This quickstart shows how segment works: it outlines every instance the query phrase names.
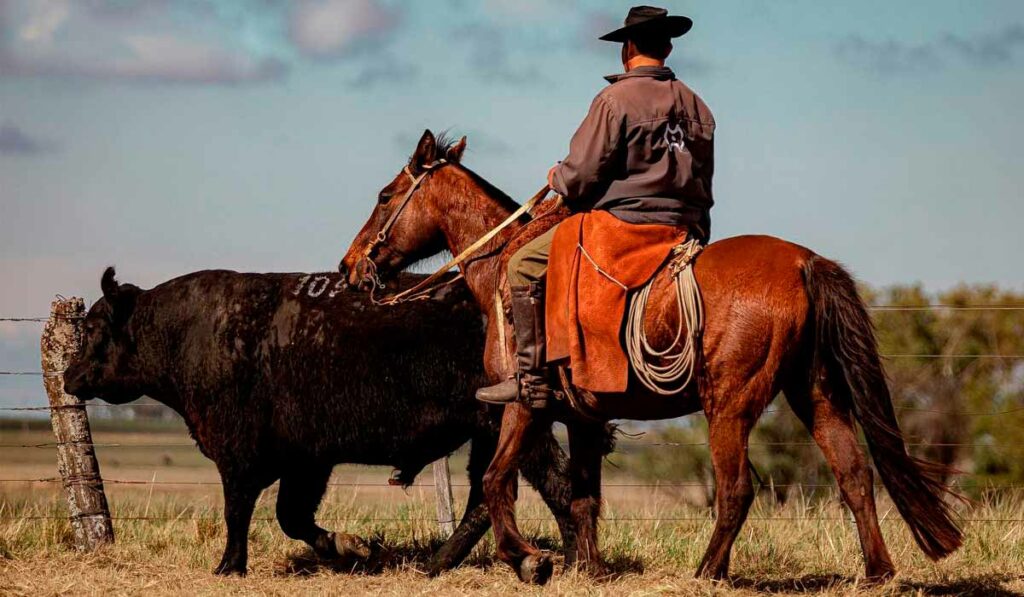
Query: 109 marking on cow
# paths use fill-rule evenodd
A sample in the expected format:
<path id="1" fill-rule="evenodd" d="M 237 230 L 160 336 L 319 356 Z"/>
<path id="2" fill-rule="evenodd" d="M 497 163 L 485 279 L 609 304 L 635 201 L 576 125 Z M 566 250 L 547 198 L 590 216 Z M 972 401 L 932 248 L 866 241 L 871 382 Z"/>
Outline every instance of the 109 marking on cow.
<path id="1" fill-rule="evenodd" d="M 330 276 L 323 274 L 316 275 L 312 274 L 306 274 L 301 277 L 292 292 L 293 296 L 298 296 L 302 295 L 304 289 L 306 295 L 311 298 L 320 298 L 331 285 L 331 280 Z M 340 277 L 327 294 L 328 298 L 334 298 L 336 295 L 344 290 L 346 285 L 344 277 Z"/>

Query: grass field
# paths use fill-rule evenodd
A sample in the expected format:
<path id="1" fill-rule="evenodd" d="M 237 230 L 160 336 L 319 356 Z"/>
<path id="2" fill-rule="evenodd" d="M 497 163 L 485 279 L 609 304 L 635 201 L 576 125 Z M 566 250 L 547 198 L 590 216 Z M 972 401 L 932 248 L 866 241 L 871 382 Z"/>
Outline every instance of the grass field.
<path id="1" fill-rule="evenodd" d="M 388 469 L 338 466 L 318 516 L 324 527 L 355 533 L 372 540 L 375 554 L 367 565 L 316 561 L 302 544 L 286 539 L 273 519 L 275 486 L 260 499 L 250 537 L 250 574 L 245 578 L 219 578 L 210 573 L 222 553 L 224 536 L 216 469 L 193 448 L 179 428 L 163 426 L 129 433 L 94 424 L 95 443 L 121 445 L 97 448 L 112 512 L 116 520 L 117 544 L 94 555 L 74 551 L 58 482 L 0 482 L 0 595 L 116 594 L 389 594 L 645 594 L 738 595 L 763 593 L 992 595 L 1024 593 L 1024 495 L 1003 494 L 963 508 L 967 538 L 963 548 L 945 561 L 932 564 L 919 553 L 892 507 L 882 499 L 883 530 L 900 575 L 882 587 L 868 587 L 860 579 L 862 563 L 856 532 L 847 514 L 835 499 L 791 500 L 781 507 L 767 497 L 759 498 L 733 552 L 731 582 L 716 583 L 691 579 L 714 524 L 707 509 L 691 506 L 677 488 L 630 486 L 624 472 L 610 468 L 601 538 L 603 551 L 617 574 L 601 582 L 559 569 L 547 588 L 521 586 L 509 568 L 494 560 L 489 536 L 462 568 L 431 580 L 417 570 L 438 540 L 429 470 L 408 490 L 386 486 Z M 55 476 L 53 449 L 5 447 L 0 455 L 0 479 L 43 479 Z M 535 494 L 524 489 L 519 507 L 523 530 L 548 547 L 557 547 L 557 534 L 551 518 Z M 0 443 L 7 445 L 52 443 L 52 435 L 38 425 L 0 425 Z M 455 484 L 466 483 L 459 457 L 452 464 Z M 456 486 L 457 507 L 465 499 L 465 487 Z"/>

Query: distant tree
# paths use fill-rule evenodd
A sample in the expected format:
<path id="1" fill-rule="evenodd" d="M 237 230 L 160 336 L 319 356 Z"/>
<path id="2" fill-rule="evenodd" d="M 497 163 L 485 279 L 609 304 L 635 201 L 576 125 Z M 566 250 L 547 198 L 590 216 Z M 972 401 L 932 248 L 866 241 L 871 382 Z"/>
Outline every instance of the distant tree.
<path id="1" fill-rule="evenodd" d="M 919 285 L 895 286 L 876 291 L 863 288 L 864 297 L 872 304 L 891 308 L 872 310 L 880 347 L 899 421 L 912 453 L 966 473 L 971 477 L 946 479 L 961 485 L 966 493 L 977 494 L 993 486 L 1024 483 L 1024 359 L 1013 357 L 1024 354 L 1024 311 L 1005 308 L 1024 305 L 1024 294 L 987 286 L 962 286 L 932 296 Z M 766 489 L 773 488 L 776 499 L 784 502 L 797 492 L 810 493 L 832 483 L 831 473 L 801 423 L 795 418 L 784 399 L 776 399 L 757 425 L 751 439 L 750 461 Z M 689 480 L 711 483 L 712 475 L 705 445 L 694 445 L 707 440 L 705 420 L 690 417 L 676 427 L 658 428 L 644 438 L 655 442 L 683 444 L 668 450 L 658 446 L 630 446 L 622 464 L 645 479 L 678 482 Z M 930 308 L 936 304 L 970 308 L 955 309 Z"/>

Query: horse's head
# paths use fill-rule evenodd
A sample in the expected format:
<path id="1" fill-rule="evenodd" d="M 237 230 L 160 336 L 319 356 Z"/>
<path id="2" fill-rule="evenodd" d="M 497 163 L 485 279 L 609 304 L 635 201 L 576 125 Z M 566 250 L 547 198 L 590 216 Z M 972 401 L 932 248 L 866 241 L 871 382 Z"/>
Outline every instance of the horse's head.
<path id="1" fill-rule="evenodd" d="M 445 207 L 439 199 L 444 196 L 444 181 L 439 181 L 445 168 L 459 164 L 466 145 L 465 136 L 453 144 L 443 137 L 437 138 L 427 129 L 420 139 L 409 161 L 379 193 L 373 212 L 356 237 L 339 265 L 339 270 L 348 277 L 350 284 L 366 287 L 373 283 L 375 278 L 385 278 L 393 275 L 411 263 L 438 253 L 445 249 L 441 224 Z"/>

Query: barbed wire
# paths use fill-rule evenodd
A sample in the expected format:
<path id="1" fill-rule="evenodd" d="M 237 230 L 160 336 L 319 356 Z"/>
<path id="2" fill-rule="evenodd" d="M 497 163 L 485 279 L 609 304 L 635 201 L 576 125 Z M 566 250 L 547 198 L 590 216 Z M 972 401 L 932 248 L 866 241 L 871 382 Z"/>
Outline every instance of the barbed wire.
<path id="1" fill-rule="evenodd" d="M 622 517 L 601 517 L 600 521 L 604 523 L 659 522 L 698 522 L 715 523 L 715 517 L 709 516 L 677 516 L 655 517 L 634 516 Z M 417 517 L 318 517 L 317 522 L 351 522 L 374 523 L 384 522 L 399 523 L 418 522 L 436 524 L 437 518 Z M 849 516 L 765 516 L 756 515 L 745 517 L 746 521 L 771 522 L 812 522 L 835 521 L 850 522 Z M 192 522 L 223 522 L 223 517 L 147 516 L 111 516 L 111 521 Z M 1 521 L 47 520 L 68 520 L 68 516 L 50 515 L 5 515 L 0 517 Z M 959 523 L 1024 523 L 1024 518 L 958 518 Z M 516 517 L 519 522 L 555 522 L 554 518 L 540 517 Z M 252 517 L 252 522 L 277 522 L 277 517 Z M 881 523 L 895 523 L 902 522 L 902 518 L 884 518 L 877 521 Z"/>
<path id="2" fill-rule="evenodd" d="M 879 304 L 867 305 L 868 309 L 874 311 L 931 311 L 935 310 L 956 311 L 1024 311 L 1024 305 L 1018 304 L 966 304 L 962 305 L 954 304 L 933 303 L 921 305 Z M 18 316 L 14 317 L 0 317 L 0 322 L 47 322 L 47 316 Z M 81 316 L 63 316 L 69 319 L 85 318 Z"/>
<path id="3" fill-rule="evenodd" d="M 956 305 L 931 304 L 916 306 L 892 305 L 871 305 L 870 310 L 883 312 L 948 310 L 953 311 L 1024 311 L 1024 305 Z M 69 444 L 102 448 L 162 448 L 195 447 L 194 443 L 154 443 L 54 442 L 34 444 L 0 444 L 0 448 L 34 448 L 47 449 Z M 995 353 L 963 354 L 895 353 L 879 355 L 887 359 L 1024 359 L 1024 354 L 1001 354 Z M 626 516 L 601 518 L 607 523 L 715 522 L 712 515 L 688 516 Z M 5 407 L 0 409 L 7 412 L 46 411 L 69 408 L 169 408 L 162 404 L 118 405 L 99 403 L 76 405 L 21 407 Z M 622 483 L 603 483 L 602 488 L 650 488 L 661 489 L 684 488 L 713 488 L 715 483 L 691 481 L 687 482 Z M 115 479 L 102 479 L 103 484 L 133 486 L 220 486 L 218 481 L 170 481 Z M 418 522 L 436 524 L 436 518 L 384 517 L 324 517 L 320 521 L 375 523 L 401 523 Z M 221 522 L 223 517 L 185 517 L 183 512 L 180 516 L 112 516 L 113 521 L 194 522 Z M 1024 407 L 988 412 L 944 410 L 915 407 L 895 407 L 899 410 L 972 417 L 997 416 L 1024 411 Z M 824 521 L 849 521 L 849 516 L 750 516 L 746 519 L 761 522 Z M 619 444 L 623 446 L 681 447 L 710 445 L 708 441 L 690 442 L 635 441 Z M 953 483 L 954 487 L 985 489 L 1021 489 L 1024 484 L 984 482 Z M 994 444 L 971 442 L 907 442 L 908 446 L 955 447 L 995 447 Z M 810 488 L 836 488 L 835 484 L 797 483 L 761 483 L 760 489 Z M 66 515 L 29 515 L 1 515 L 3 521 L 43 520 L 69 520 Z M 0 483 L 64 483 L 61 477 L 43 477 L 31 479 L 0 478 Z M 329 482 L 328 487 L 395 487 L 386 482 Z M 961 518 L 962 523 L 1023 523 L 1024 518 Z M 813 441 L 779 441 L 775 442 L 751 442 L 750 446 L 814 446 Z M 47 322 L 49 317 L 0 317 L 0 322 L 25 323 Z M 13 371 L 0 371 L 0 376 L 40 376 L 61 374 L 38 371 Z M 551 518 L 525 517 L 518 519 L 525 522 L 551 522 Z M 433 483 L 417 483 L 407 487 L 434 488 Z M 256 522 L 274 522 L 274 517 L 254 517 Z M 956 479 L 970 479 L 979 475 L 961 474 Z M 469 483 L 454 483 L 452 487 L 470 487 Z M 879 522 L 895 522 L 897 519 L 885 518 Z M 81 316 L 71 316 L 66 319 L 81 319 Z M 779 409 L 770 409 L 765 412 L 779 412 Z"/>
<path id="4" fill-rule="evenodd" d="M 122 408 L 130 410 L 142 408 L 155 408 L 175 412 L 168 405 L 157 403 L 127 404 L 114 404 L 99 402 L 91 402 L 89 403 L 49 406 L 13 407 L 0 407 L 0 412 L 26 412 L 86 408 L 92 409 L 97 408 Z M 946 410 L 907 406 L 893 406 L 897 410 L 911 412 L 924 412 L 954 416 L 979 417 L 998 416 L 1020 412 L 1024 412 L 1024 406 L 995 411 L 972 411 Z M 770 408 L 765 410 L 763 414 L 770 414 L 782 412 L 788 412 L 784 409 Z"/>
<path id="5" fill-rule="evenodd" d="M 716 483 L 709 481 L 683 481 L 685 482 L 602 483 L 602 488 L 714 488 Z M 147 486 L 222 486 L 221 481 L 166 481 L 115 479 L 103 478 L 99 483 L 114 485 Z M 376 482 L 328 482 L 327 487 L 359 487 L 404 489 L 409 488 L 435 488 L 434 483 L 414 483 L 408 486 L 392 485 L 384 480 Z M 953 486 L 960 489 L 1017 489 L 1024 488 L 1023 483 L 1004 483 L 986 482 L 964 483 L 954 482 Z M 765 482 L 760 485 L 761 490 L 776 488 L 806 488 L 821 489 L 826 488 L 837 489 L 836 483 L 781 483 Z M 63 483 L 63 479 L 59 477 L 42 477 L 38 478 L 0 478 L 0 483 Z M 451 483 L 450 487 L 469 488 L 473 486 L 468 483 Z M 978 475 L 963 473 L 957 477 L 972 477 Z M 884 488 L 880 483 L 876 483 L 875 488 Z"/>
<path id="6" fill-rule="evenodd" d="M 989 359 L 1012 360 L 1024 360 L 1024 354 L 1002 354 L 998 353 L 960 354 L 909 353 L 898 353 L 894 354 L 880 354 L 881 359 Z M 59 375 L 61 372 L 46 373 L 39 371 L 0 371 L 0 376 L 30 376 Z"/>
<path id="7" fill-rule="evenodd" d="M 47 322 L 52 317 L 56 319 L 73 320 L 82 320 L 86 318 L 86 315 L 71 315 L 57 314 L 55 313 L 48 317 L 47 316 L 37 317 L 0 317 L 0 322 Z"/>
<path id="8" fill-rule="evenodd" d="M 40 449 L 55 448 L 64 445 L 70 445 L 99 448 L 155 448 L 196 447 L 195 443 L 186 442 L 126 443 L 82 442 L 72 441 L 70 442 L 51 442 L 15 444 L 17 443 L 0 444 L 0 448 L 21 449 L 35 448 Z M 905 446 L 916 447 L 1012 447 L 1017 448 L 1024 447 L 1024 443 L 1002 443 L 998 444 L 981 442 L 928 442 L 905 442 Z M 618 442 L 617 447 L 647 446 L 678 447 L 709 446 L 708 440 L 687 442 L 663 441 L 652 441 L 628 440 Z M 771 447 L 794 446 L 816 446 L 817 442 L 805 440 L 771 441 L 749 442 L 748 446 L 764 446 Z M 869 447 L 865 442 L 859 442 L 860 447 Z"/>
<path id="9" fill-rule="evenodd" d="M 1007 305 L 955 305 L 943 304 L 911 305 L 881 304 L 879 305 L 868 305 L 868 310 L 881 311 L 921 311 L 938 310 L 961 311 L 1024 311 L 1024 305 L 1017 305 L 1013 304 Z"/>

